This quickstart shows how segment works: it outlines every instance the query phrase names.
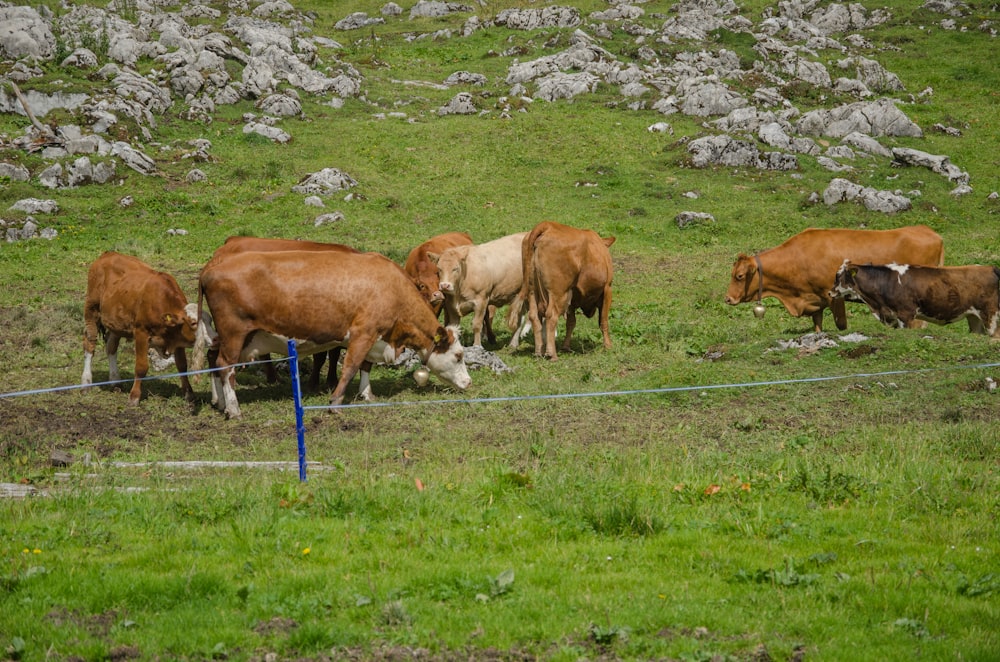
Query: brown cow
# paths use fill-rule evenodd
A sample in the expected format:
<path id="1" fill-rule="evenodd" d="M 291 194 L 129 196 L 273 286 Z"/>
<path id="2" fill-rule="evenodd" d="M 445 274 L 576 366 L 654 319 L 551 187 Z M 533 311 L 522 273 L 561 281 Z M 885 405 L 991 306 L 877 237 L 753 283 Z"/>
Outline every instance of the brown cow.
<path id="1" fill-rule="evenodd" d="M 759 300 L 765 297 L 777 297 L 791 316 L 811 315 L 816 333 L 822 330 L 823 310 L 831 308 L 837 328 L 843 330 L 847 328 L 846 311 L 843 298 L 831 298 L 830 294 L 836 273 L 846 258 L 855 262 L 884 264 L 892 262 L 938 266 L 943 264 L 943 242 L 941 237 L 927 226 L 919 225 L 890 230 L 807 229 L 795 235 L 776 247 L 762 251 L 752 256 L 740 254 L 732 269 L 730 282 L 725 300 L 730 305 Z"/>
<path id="2" fill-rule="evenodd" d="M 220 339 L 217 365 L 224 369 L 263 351 L 285 353 L 287 339 L 298 340 L 298 353 L 307 355 L 347 343 L 341 376 L 331 398 L 331 406 L 342 403 L 347 386 L 375 345 L 380 342 L 396 357 L 407 347 L 414 349 L 430 371 L 457 389 L 465 389 L 471 383 L 456 329 L 442 326 L 403 269 L 387 258 L 375 253 L 354 254 L 323 251 L 283 251 L 264 253 L 240 253 L 211 262 L 201 270 L 199 304 L 203 295 L 212 313 Z M 242 415 L 227 370 L 213 374 L 222 395 L 218 404 L 231 419 Z"/>
<path id="3" fill-rule="evenodd" d="M 517 301 L 511 306 L 508 318 L 508 327 L 515 328 L 520 310 L 526 301 L 528 308 L 528 318 L 534 332 L 534 355 L 542 357 L 544 329 L 544 355 L 554 361 L 557 357 L 555 344 L 557 323 L 560 316 L 566 315 L 566 333 L 562 345 L 563 351 L 568 351 L 576 323 L 576 310 L 580 309 L 589 318 L 599 309 L 599 323 L 605 348 L 610 348 L 609 317 L 612 295 L 613 268 L 609 248 L 616 241 L 614 236 L 603 238 L 592 230 L 583 230 L 553 222 L 541 222 L 522 241 L 523 285 Z"/>
<path id="4" fill-rule="evenodd" d="M 831 297 L 856 297 L 868 305 L 875 316 L 886 325 L 913 328 L 922 326 L 921 321 L 944 325 L 966 318 L 971 332 L 990 335 L 992 339 L 1000 339 L 1000 268 L 978 265 L 938 267 L 901 265 L 860 265 L 846 260 L 837 273 Z"/>
<path id="5" fill-rule="evenodd" d="M 440 290 L 437 264 L 428 258 L 428 253 L 434 253 L 439 254 L 450 247 L 474 244 L 469 233 L 461 232 L 449 232 L 431 238 L 413 249 L 409 254 L 403 268 L 415 283 L 422 296 L 430 303 L 435 314 L 439 316 L 444 304 L 444 296 Z"/>
<path id="6" fill-rule="evenodd" d="M 313 250 L 358 253 L 356 249 L 342 244 L 280 238 L 262 238 L 247 236 L 230 236 L 213 254 L 212 259 L 225 256 L 249 251 L 264 252 L 291 250 Z M 326 384 L 329 389 L 333 388 L 337 381 L 337 366 L 342 348 L 338 347 L 325 352 L 314 354 L 312 368 L 307 387 L 312 391 L 318 391 L 322 367 L 329 357 L 329 364 Z M 371 363 L 365 362 L 361 368 L 361 392 L 371 394 L 367 390 Z M 264 367 L 267 382 L 272 383 L 277 382 L 277 374 L 273 363 L 265 362 Z M 205 353 L 196 351 L 194 356 L 193 365 L 196 370 L 201 368 Z M 265 361 L 268 357 L 262 354 L 261 359 Z"/>
<path id="7" fill-rule="evenodd" d="M 192 399 L 193 393 L 187 375 L 187 360 L 185 349 L 193 346 L 200 335 L 210 334 L 211 320 L 203 317 L 200 325 L 196 305 L 188 303 L 176 280 L 169 274 L 155 270 L 135 257 L 108 251 L 93 262 L 88 271 L 88 282 L 84 308 L 85 327 L 83 345 L 85 356 L 81 384 L 93 384 L 92 360 L 99 332 L 104 338 L 109 364 L 109 381 L 119 381 L 117 351 L 121 339 L 133 339 L 135 348 L 135 371 L 133 385 L 129 395 L 129 404 L 137 404 L 141 398 L 141 381 L 148 373 L 150 347 L 165 356 L 173 354 L 180 377 L 182 391 L 187 399 Z"/>

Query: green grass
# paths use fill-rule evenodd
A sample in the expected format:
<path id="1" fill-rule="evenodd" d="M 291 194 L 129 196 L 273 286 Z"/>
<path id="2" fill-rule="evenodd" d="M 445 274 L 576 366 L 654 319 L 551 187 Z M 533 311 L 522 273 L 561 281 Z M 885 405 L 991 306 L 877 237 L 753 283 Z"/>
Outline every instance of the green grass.
<path id="1" fill-rule="evenodd" d="M 946 155 L 970 175 L 974 194 L 956 199 L 950 182 L 929 171 L 858 158 L 849 179 L 880 189 L 921 190 L 912 210 L 895 216 L 807 202 L 835 176 L 804 155 L 797 174 L 691 168 L 685 142 L 710 132 L 693 118 L 627 109 L 607 85 L 571 103 L 536 102 L 502 120 L 495 105 L 508 94 L 506 49 L 519 45 L 523 61 L 564 49 L 568 37 L 489 28 L 466 38 L 408 41 L 407 35 L 460 27 L 467 17 L 389 22 L 372 30 L 338 33 L 331 26 L 354 10 L 377 15 L 380 4 L 301 2 L 316 14 L 313 32 L 340 40 L 343 50 L 320 49 L 325 62 L 348 61 L 365 76 L 366 101 L 350 98 L 340 110 L 303 93 L 304 119 L 281 120 L 294 141 L 282 146 L 243 136 L 241 116 L 253 106 L 220 107 L 208 126 L 182 121 L 180 104 L 157 120 L 155 157 L 163 177 L 144 177 L 119 166 L 120 185 L 47 191 L 32 183 L 0 182 L 4 220 L 24 220 L 6 207 L 24 197 L 57 198 L 61 211 L 35 219 L 59 237 L 0 245 L 0 351 L 7 393 L 77 384 L 82 368 L 82 302 L 88 265 L 105 249 L 127 252 L 174 274 L 192 300 L 199 269 L 228 235 L 245 234 L 342 242 L 402 261 L 413 246 L 442 231 L 465 230 L 479 243 L 551 220 L 616 236 L 612 348 L 604 351 L 595 320 L 580 319 L 573 347 L 554 363 L 535 360 L 528 345 L 497 353 L 514 371 L 500 376 L 474 370 L 468 397 L 509 401 L 438 403 L 460 397 L 437 386 L 417 390 L 406 370 L 378 367 L 371 373 L 377 400 L 406 406 L 325 412 L 328 394 L 305 394 L 308 483 L 297 481 L 295 423 L 287 375 L 271 386 L 254 367 L 239 374 L 242 421 L 228 421 L 209 406 L 206 383 L 196 385 L 198 404 L 188 408 L 174 379 L 148 383 L 139 408 L 112 388 L 37 394 L 0 400 L 0 481 L 31 485 L 45 496 L 0 501 L 0 646 L 8 659 L 310 659 L 405 659 L 422 649 L 430 659 L 797 659 L 824 660 L 996 659 L 1000 644 L 1000 553 L 997 406 L 996 345 L 958 324 L 912 331 L 884 328 L 861 306 L 849 306 L 849 326 L 869 339 L 816 352 L 772 351 L 812 329 L 769 299 L 764 319 L 722 301 L 735 254 L 771 247 L 806 227 L 890 228 L 923 222 L 944 236 L 947 264 L 1000 264 L 1000 239 L 992 226 L 1000 206 L 986 196 L 1000 187 L 1000 73 L 990 59 L 997 45 L 978 23 L 1000 18 L 984 5 L 959 22 L 966 32 L 938 29 L 941 16 L 893 0 L 891 22 L 864 35 L 876 46 L 866 54 L 900 76 L 911 95 L 933 86 L 934 95 L 901 108 L 926 131 L 922 139 L 884 139 L 882 143 Z M 345 220 L 319 227 L 292 185 L 323 167 L 338 167 L 359 181 L 356 200 L 325 199 Z M 470 89 L 484 116 L 438 117 L 436 110 L 458 92 L 406 85 L 402 81 L 440 82 L 459 69 L 486 74 L 487 86 Z M 87 77 L 48 63 L 40 88 L 88 89 Z M 289 468 L 178 468 L 167 461 L 289 461 Z M 727 48 L 752 58 L 747 36 L 722 30 L 694 48 Z M 635 39 L 619 31 L 601 45 L 624 59 L 637 51 Z M 683 210 L 711 212 L 716 221 L 679 230 L 673 218 Z M 674 3 L 646 2 L 643 23 L 658 30 Z M 182 158 L 198 136 L 212 141 L 208 163 Z M 802 113 L 819 101 L 815 90 L 789 86 Z M 7 149 L 2 157 L 40 172 L 44 160 Z M 0 116 L 0 135 L 20 136 L 25 118 Z M 740 13 L 758 22 L 770 3 L 746 2 Z M 500 2 L 481 9 L 484 16 L 531 2 Z M 124 378 L 132 375 L 131 343 L 119 356 Z M 959 138 L 928 130 L 935 122 L 962 129 Z M 75 458 L 69 469 L 51 466 L 55 450 Z M 675 135 L 649 133 L 645 127 L 665 119 Z M 208 182 L 186 183 L 192 166 L 206 171 Z M 604 2 L 579 2 L 583 15 L 608 8 Z M 94 379 L 107 377 L 107 362 L 98 352 Z M 375 115 L 399 110 L 413 122 Z M 605 393 L 562 400 L 549 395 Z"/>

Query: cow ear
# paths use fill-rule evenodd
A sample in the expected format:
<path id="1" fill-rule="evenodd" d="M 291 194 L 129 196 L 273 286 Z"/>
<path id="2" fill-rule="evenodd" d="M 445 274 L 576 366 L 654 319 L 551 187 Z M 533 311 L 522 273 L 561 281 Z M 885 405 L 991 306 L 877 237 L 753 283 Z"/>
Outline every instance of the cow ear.
<path id="1" fill-rule="evenodd" d="M 858 268 L 853 266 L 850 266 L 847 271 L 850 277 L 855 279 L 858 272 Z"/>
<path id="2" fill-rule="evenodd" d="M 430 252 L 429 251 L 426 255 L 428 260 L 436 265 L 438 262 L 441 254 Z"/>
<path id="3" fill-rule="evenodd" d="M 167 326 L 172 326 L 174 323 L 174 318 L 172 314 L 170 313 L 165 313 L 164 316 L 164 321 Z"/>
<path id="4" fill-rule="evenodd" d="M 609 248 L 614 244 L 616 240 L 616 236 L 610 236 L 608 237 L 602 238 L 603 243 Z"/>

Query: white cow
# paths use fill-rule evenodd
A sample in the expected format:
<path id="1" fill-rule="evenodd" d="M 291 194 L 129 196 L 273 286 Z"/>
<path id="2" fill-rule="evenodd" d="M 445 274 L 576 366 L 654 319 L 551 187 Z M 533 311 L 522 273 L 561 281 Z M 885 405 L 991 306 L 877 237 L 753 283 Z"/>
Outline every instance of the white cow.
<path id="1" fill-rule="evenodd" d="M 490 317 L 490 308 L 509 304 L 520 291 L 523 277 L 522 260 L 522 242 L 527 233 L 523 232 L 510 235 L 478 245 L 455 246 L 440 253 L 428 253 L 428 259 L 437 264 L 441 291 L 444 297 L 445 323 L 450 326 L 459 324 L 462 316 L 473 313 L 473 346 L 481 346 L 482 331 L 485 323 L 487 338 L 491 344 L 497 345 Z M 516 347 L 521 337 L 527 332 L 523 326 L 514 333 L 510 346 Z"/>

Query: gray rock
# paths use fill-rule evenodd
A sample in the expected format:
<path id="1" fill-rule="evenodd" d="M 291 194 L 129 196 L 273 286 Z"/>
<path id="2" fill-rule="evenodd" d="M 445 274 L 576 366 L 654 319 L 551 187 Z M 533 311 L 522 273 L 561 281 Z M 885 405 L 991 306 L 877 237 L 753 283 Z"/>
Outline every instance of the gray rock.
<path id="1" fill-rule="evenodd" d="M 46 213 L 48 214 L 57 212 L 59 208 L 58 204 L 55 200 L 49 199 L 44 200 L 35 198 L 28 198 L 17 201 L 9 207 L 9 210 L 21 211 L 29 214 Z"/>
<path id="2" fill-rule="evenodd" d="M 352 177 L 336 168 L 325 168 L 322 170 L 308 175 L 292 188 L 293 192 L 309 195 L 330 195 L 339 191 L 350 189 L 358 184 Z"/>
<path id="3" fill-rule="evenodd" d="M 323 214 L 314 218 L 314 227 L 319 227 L 323 225 L 335 223 L 345 220 L 345 215 L 339 211 L 334 211 L 334 212 Z"/>
<path id="4" fill-rule="evenodd" d="M 30 178 L 30 172 L 23 166 L 4 162 L 0 162 L 0 178 L 6 178 L 13 181 L 27 182 Z"/>
<path id="5" fill-rule="evenodd" d="M 874 138 L 859 132 L 852 132 L 842 137 L 841 142 L 852 147 L 856 150 L 869 154 L 888 158 L 892 156 L 891 150 L 885 147 Z"/>
<path id="6" fill-rule="evenodd" d="M 701 212 L 685 211 L 678 213 L 675 217 L 675 221 L 678 227 L 682 229 L 695 225 L 709 224 L 715 222 L 715 218 L 712 214 Z"/>
<path id="7" fill-rule="evenodd" d="M 23 6 L 2 6 L 0 10 L 0 58 L 16 60 L 26 57 L 49 59 L 55 52 L 56 40 L 48 24 L 34 8 Z"/>
<path id="8" fill-rule="evenodd" d="M 438 115 L 464 114 L 465 115 L 477 113 L 472 94 L 465 92 L 461 92 L 454 97 L 444 106 L 440 107 L 437 111 Z"/>
<path id="9" fill-rule="evenodd" d="M 460 12 L 474 12 L 473 7 L 459 3 L 453 2 L 445 2 L 434 0 L 419 0 L 411 9 L 409 16 L 411 20 L 415 18 L 435 18 L 445 16 L 451 13 Z"/>
<path id="10" fill-rule="evenodd" d="M 537 82 L 537 88 L 533 98 L 548 101 L 554 101 L 558 99 L 570 99 L 580 94 L 595 92 L 597 86 L 600 81 L 598 77 L 592 74 L 585 72 L 571 74 L 569 73 L 555 72 L 540 78 Z"/>
<path id="11" fill-rule="evenodd" d="M 264 137 L 275 142 L 282 144 L 290 142 L 292 138 L 290 134 L 277 127 L 271 126 L 264 123 L 255 121 L 247 124 L 243 127 L 243 133 L 248 134 L 253 133 Z"/>
<path id="12" fill-rule="evenodd" d="M 98 60 L 95 54 L 87 48 L 77 48 L 61 62 L 61 67 L 73 67 L 81 69 L 87 69 L 96 68 L 98 64 Z"/>
<path id="13" fill-rule="evenodd" d="M 823 193 L 823 199 L 824 203 L 831 206 L 842 202 L 859 202 L 870 210 L 886 213 L 894 213 L 911 209 L 912 205 L 911 201 L 906 197 L 890 191 L 880 191 L 870 187 L 863 187 L 848 180 L 840 178 L 834 178 Z"/>
<path id="14" fill-rule="evenodd" d="M 355 12 L 338 21 L 335 25 L 335 29 L 345 31 L 354 30 L 373 25 L 381 24 L 385 24 L 385 19 L 381 17 L 370 17 L 366 12 Z"/>
<path id="15" fill-rule="evenodd" d="M 195 168 L 188 172 L 185 178 L 187 182 L 192 183 L 201 182 L 207 180 L 207 175 L 202 170 Z"/>
<path id="16" fill-rule="evenodd" d="M 738 140 L 726 134 L 701 138 L 690 142 L 687 149 L 692 156 L 692 165 L 700 168 L 718 165 L 737 167 L 750 167 L 767 170 L 789 170 L 798 168 L 798 161 L 794 155 L 777 152 L 760 152 L 753 142 Z"/>
<path id="17" fill-rule="evenodd" d="M 557 6 L 549 6 L 541 9 L 505 9 L 498 13 L 494 20 L 494 24 L 503 26 L 509 29 L 532 30 L 545 27 L 554 28 L 574 28 L 582 23 L 579 10 L 575 7 Z"/>
<path id="18" fill-rule="evenodd" d="M 257 102 L 256 107 L 267 114 L 282 117 L 294 117 L 302 114 L 302 106 L 300 101 L 296 98 L 288 94 L 273 94 L 265 97 Z"/>
<path id="19" fill-rule="evenodd" d="M 938 174 L 945 176 L 951 181 L 961 184 L 968 184 L 970 178 L 969 173 L 962 170 L 950 162 L 949 157 L 942 155 L 933 155 L 916 149 L 896 147 L 891 150 L 892 157 L 897 164 L 911 166 L 925 167 Z"/>
<path id="20" fill-rule="evenodd" d="M 117 141 L 112 144 L 112 154 L 119 157 L 125 165 L 141 174 L 150 175 L 156 173 L 156 166 L 154 160 L 142 152 L 133 148 L 123 141 Z"/>
<path id="21" fill-rule="evenodd" d="M 63 169 L 61 164 L 57 163 L 44 169 L 38 176 L 39 183 L 44 187 L 54 189 L 63 186 L 65 182 Z"/>
<path id="22" fill-rule="evenodd" d="M 304 203 L 308 206 L 316 207 L 321 208 L 325 207 L 323 200 L 318 196 L 309 196 L 304 199 Z"/>
<path id="23" fill-rule="evenodd" d="M 380 12 L 383 16 L 392 17 L 397 17 L 402 14 L 403 10 L 399 5 L 394 2 L 388 2 L 381 8 Z"/>
<path id="24" fill-rule="evenodd" d="M 882 98 L 871 102 L 859 102 L 838 107 L 831 110 L 821 109 L 804 114 L 795 126 L 798 132 L 807 135 L 821 135 L 835 137 L 841 137 L 856 132 L 872 136 L 888 135 L 893 136 L 922 137 L 923 133 L 919 127 L 905 116 L 892 99 Z"/>
<path id="25" fill-rule="evenodd" d="M 973 191 L 972 187 L 967 184 L 961 184 L 955 188 L 949 193 L 954 197 L 958 197 L 966 195 L 971 194 Z"/>
<path id="26" fill-rule="evenodd" d="M 444 82 L 446 86 L 464 85 L 483 86 L 487 83 L 487 79 L 485 75 L 466 71 L 461 71 L 453 73 L 446 78 Z"/>

